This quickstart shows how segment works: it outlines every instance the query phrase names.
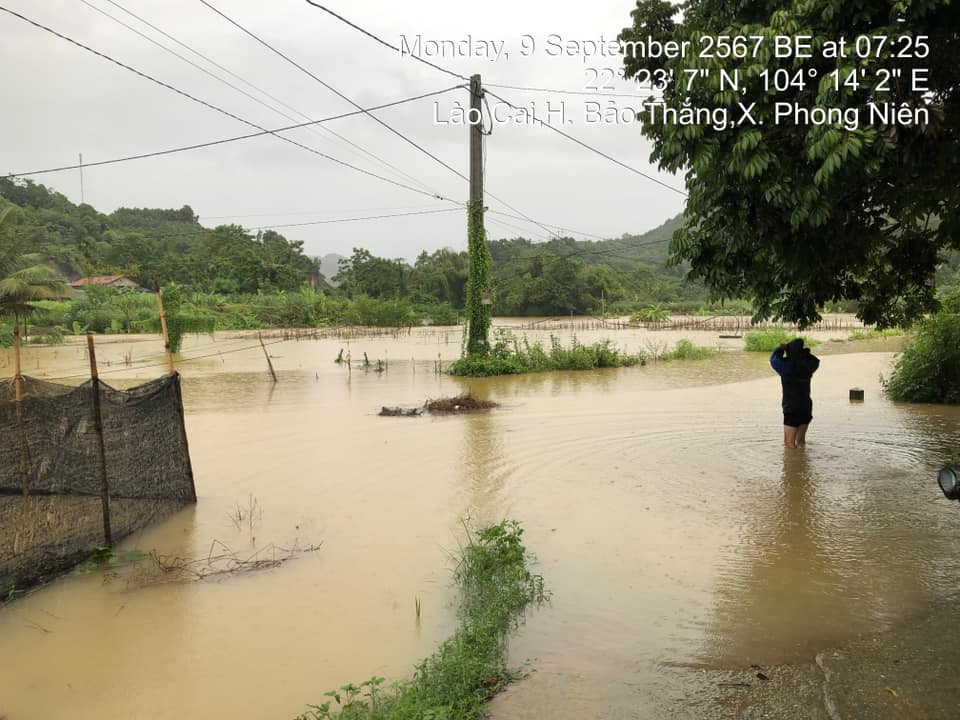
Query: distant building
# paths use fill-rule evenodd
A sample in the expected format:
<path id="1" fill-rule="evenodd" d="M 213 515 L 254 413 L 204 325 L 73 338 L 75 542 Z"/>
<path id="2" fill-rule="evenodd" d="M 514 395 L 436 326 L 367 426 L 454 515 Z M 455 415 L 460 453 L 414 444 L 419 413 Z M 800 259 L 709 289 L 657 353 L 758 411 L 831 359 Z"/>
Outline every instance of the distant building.
<path id="1" fill-rule="evenodd" d="M 78 290 L 82 290 L 85 286 L 94 285 L 104 286 L 114 288 L 130 288 L 141 289 L 139 284 L 134 280 L 126 276 L 120 275 L 111 275 L 109 276 L 97 276 L 80 278 L 70 283 L 71 287 Z"/>

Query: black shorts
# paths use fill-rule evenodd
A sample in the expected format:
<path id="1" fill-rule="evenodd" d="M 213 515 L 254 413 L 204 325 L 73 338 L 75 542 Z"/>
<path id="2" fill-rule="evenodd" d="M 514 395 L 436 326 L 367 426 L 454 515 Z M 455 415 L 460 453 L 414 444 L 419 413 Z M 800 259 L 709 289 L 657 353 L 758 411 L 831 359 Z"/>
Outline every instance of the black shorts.
<path id="1" fill-rule="evenodd" d="M 784 419 L 783 423 L 785 426 L 796 427 L 810 423 L 812 419 L 812 406 L 811 408 L 798 411 L 794 410 L 784 410 Z"/>

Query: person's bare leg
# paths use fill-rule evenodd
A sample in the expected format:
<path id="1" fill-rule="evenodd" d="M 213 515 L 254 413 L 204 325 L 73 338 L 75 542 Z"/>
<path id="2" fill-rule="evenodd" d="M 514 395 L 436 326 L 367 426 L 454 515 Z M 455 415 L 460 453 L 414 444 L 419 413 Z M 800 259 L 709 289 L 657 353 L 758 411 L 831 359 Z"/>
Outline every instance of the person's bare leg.
<path id="1" fill-rule="evenodd" d="M 791 449 L 795 449 L 798 447 L 797 440 L 798 428 L 786 425 L 784 427 L 784 446 Z"/>
<path id="2" fill-rule="evenodd" d="M 809 423 L 800 425 L 797 429 L 796 442 L 798 447 L 805 447 L 805 438 Z"/>

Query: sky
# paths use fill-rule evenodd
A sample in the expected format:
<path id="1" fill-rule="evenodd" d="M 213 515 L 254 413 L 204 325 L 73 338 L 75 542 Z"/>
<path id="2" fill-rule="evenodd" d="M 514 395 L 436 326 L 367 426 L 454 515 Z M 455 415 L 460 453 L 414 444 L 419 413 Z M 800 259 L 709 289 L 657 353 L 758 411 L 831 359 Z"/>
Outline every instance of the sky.
<path id="1" fill-rule="evenodd" d="M 23 173 L 75 164 L 82 152 L 84 164 L 259 132 L 244 121 L 268 130 L 354 111 L 356 107 L 329 88 L 365 108 L 460 86 L 463 81 L 382 45 L 303 0 L 208 0 L 209 4 L 296 62 L 302 70 L 272 52 L 199 0 L 0 0 L 0 4 L 236 117 L 218 112 L 6 13 L 0 11 L 0 173 Z M 308 255 L 348 254 L 357 246 L 384 257 L 415 258 L 419 251 L 466 247 L 466 213 L 454 203 L 466 201 L 468 166 L 468 130 L 457 110 L 470 106 L 468 91 L 459 89 L 377 111 L 374 115 L 422 148 L 423 152 L 362 113 L 283 134 L 297 143 L 407 187 L 376 178 L 269 135 L 163 156 L 83 169 L 82 199 L 104 213 L 120 207 L 192 207 L 204 226 L 235 222 L 249 228 L 274 227 L 290 239 L 302 240 Z M 622 58 L 611 54 L 589 55 L 630 23 L 630 0 L 571 3 L 489 0 L 483 3 L 418 0 L 410 2 L 329 0 L 326 6 L 391 44 L 409 49 L 462 76 L 479 74 L 487 90 L 553 124 L 613 158 L 677 189 L 684 179 L 658 171 L 649 161 L 651 146 L 629 117 L 645 90 L 617 77 Z M 488 95 L 485 179 L 488 236 L 548 240 L 551 231 L 587 240 L 650 230 L 683 210 L 683 196 L 574 143 Z M 26 176 L 80 202 L 81 172 L 71 170 Z M 110 18 L 108 14 L 233 85 L 233 89 Z M 362 221 L 305 225 L 316 221 L 425 212 L 429 213 Z M 134 18 L 128 10 L 221 66 L 216 66 Z M 596 112 L 612 106 L 625 121 Z"/>

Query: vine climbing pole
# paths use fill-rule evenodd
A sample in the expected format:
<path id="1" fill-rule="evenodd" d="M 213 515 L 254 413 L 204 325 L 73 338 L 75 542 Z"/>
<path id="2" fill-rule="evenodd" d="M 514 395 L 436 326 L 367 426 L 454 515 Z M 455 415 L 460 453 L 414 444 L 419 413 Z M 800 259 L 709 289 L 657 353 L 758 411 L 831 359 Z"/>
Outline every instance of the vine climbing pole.
<path id="1" fill-rule="evenodd" d="M 167 325 L 166 316 L 158 280 L 157 274 L 152 272 L 153 290 L 158 306 L 162 337 L 163 338 L 169 374 L 173 376 L 175 369 Z"/>
<path id="2" fill-rule="evenodd" d="M 489 334 L 492 312 L 492 258 L 485 241 L 483 183 L 483 157 L 482 96 L 481 78 L 478 74 L 472 76 L 470 81 L 471 107 L 469 116 L 470 148 L 470 192 L 468 204 L 468 275 L 466 293 L 465 328 L 465 351 L 467 355 L 486 355 L 489 350 Z"/>

